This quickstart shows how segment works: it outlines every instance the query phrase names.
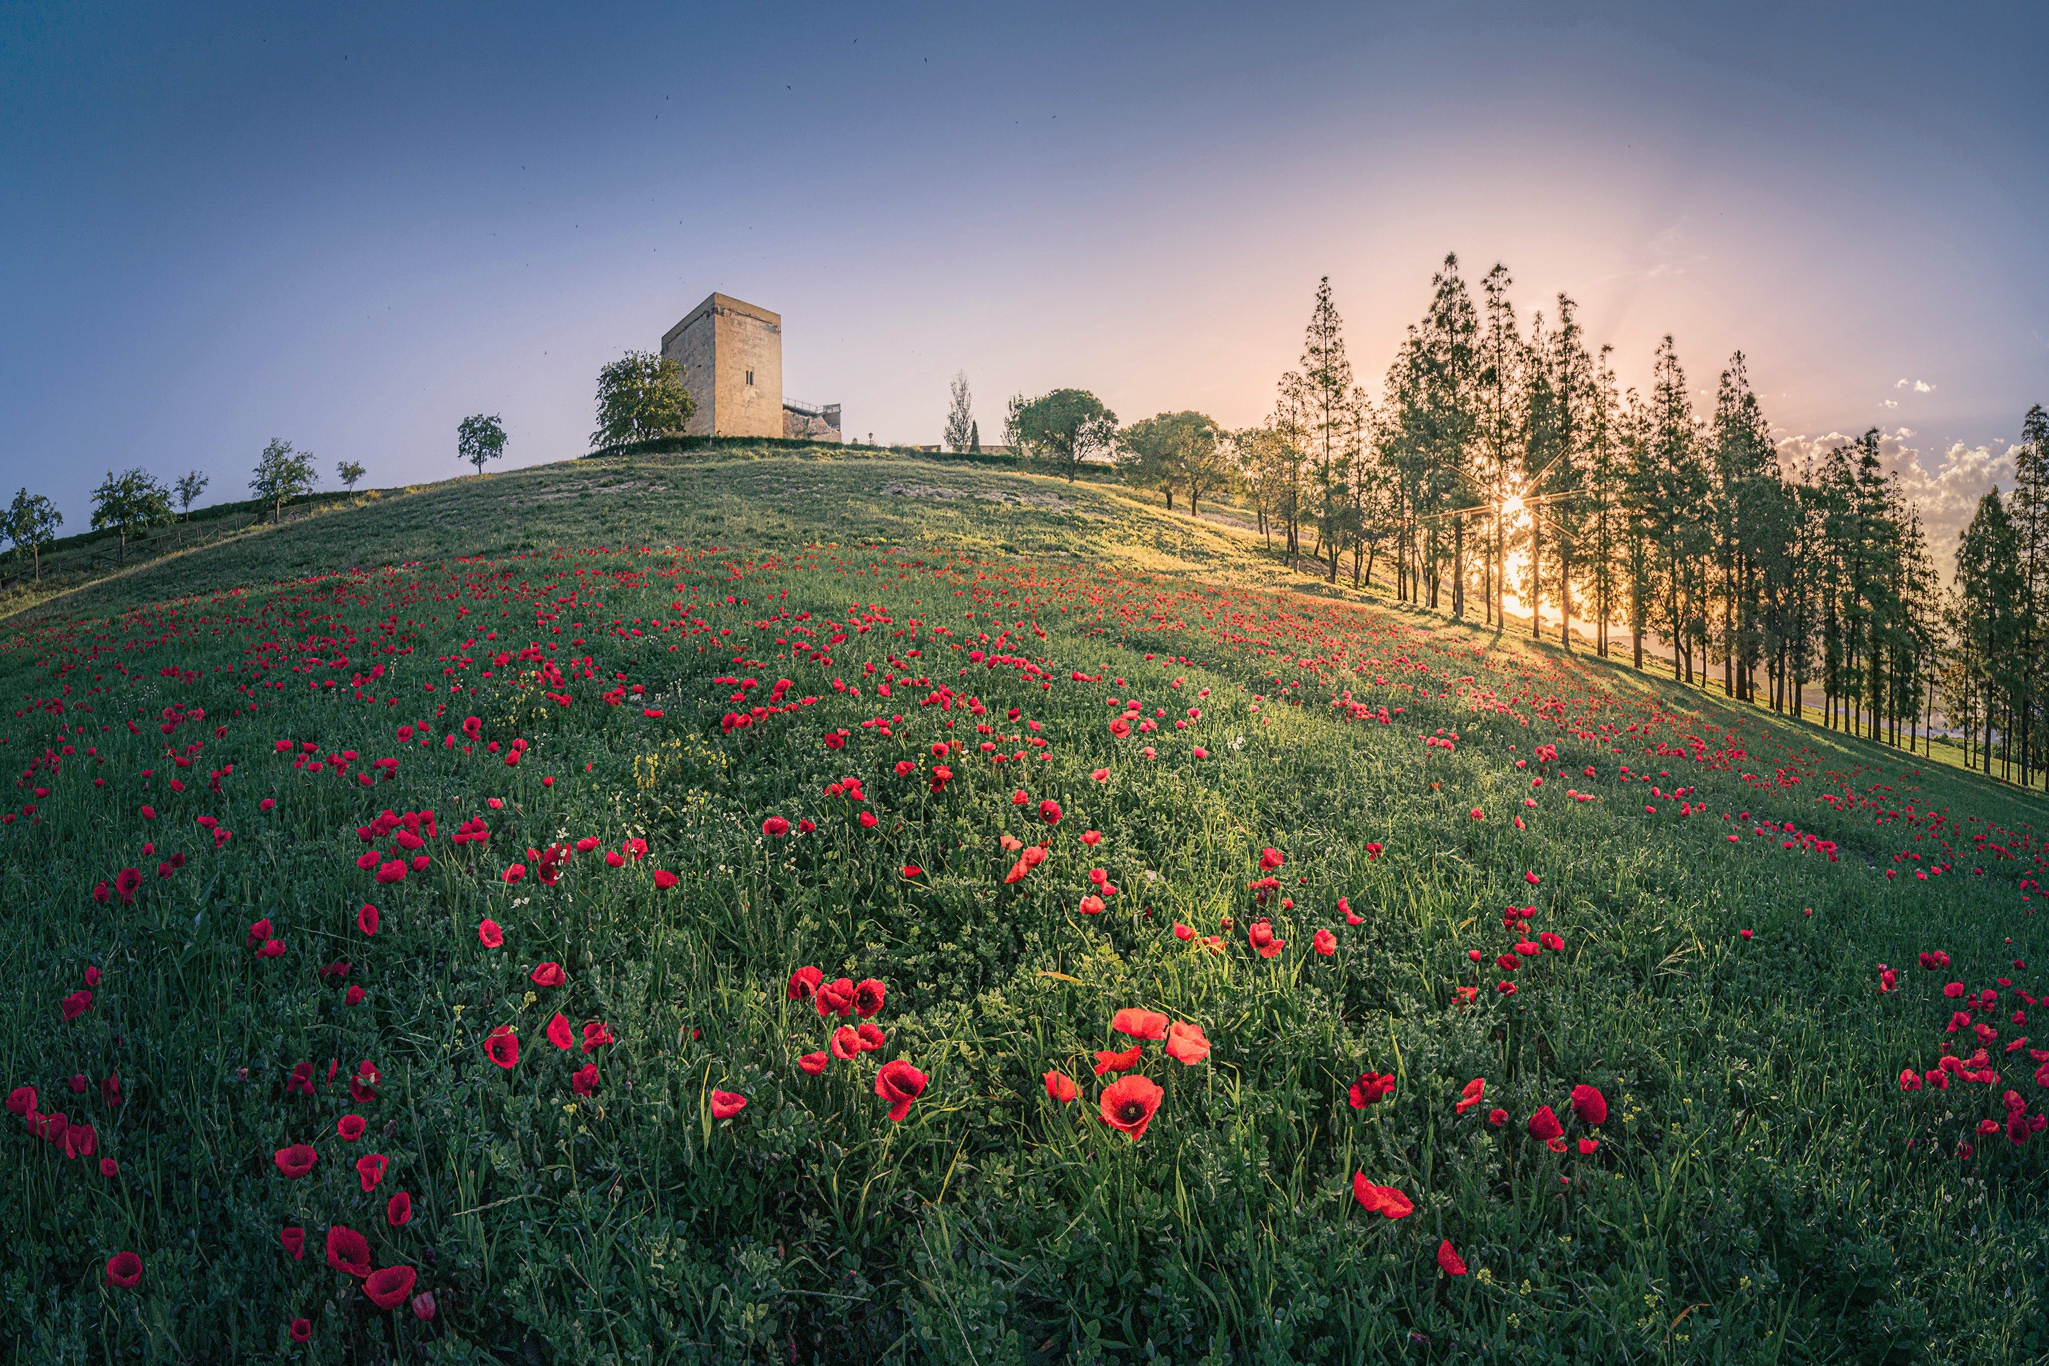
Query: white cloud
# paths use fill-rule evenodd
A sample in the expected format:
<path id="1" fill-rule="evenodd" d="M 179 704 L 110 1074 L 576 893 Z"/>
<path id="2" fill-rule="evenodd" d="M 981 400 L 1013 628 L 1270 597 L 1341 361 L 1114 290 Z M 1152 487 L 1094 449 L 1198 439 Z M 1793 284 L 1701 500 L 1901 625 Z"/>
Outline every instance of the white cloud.
<path id="1" fill-rule="evenodd" d="M 1923 381 L 1917 380 L 1913 387 L 1915 393 L 1924 393 L 1933 392 L 1936 386 Z"/>
<path id="2" fill-rule="evenodd" d="M 1935 456 L 1907 443 L 1918 435 L 1914 429 L 1903 426 L 1879 437 L 1880 462 L 1889 473 L 1897 473 L 1901 493 L 1918 507 L 1929 546 L 1945 579 L 1951 574 L 1956 541 L 1988 489 L 2011 490 L 2015 475 L 2015 444 L 2004 443 L 1967 446 L 1957 441 Z M 1855 438 L 1833 431 L 1821 436 L 1800 435 L 1781 438 L 1777 445 L 1783 468 L 1795 471 L 1811 457 L 1817 465 L 1831 448 L 1851 442 Z"/>
<path id="3" fill-rule="evenodd" d="M 1897 409 L 1899 405 L 1896 400 L 1888 399 L 1883 402 L 1882 407 L 1889 409 Z"/>

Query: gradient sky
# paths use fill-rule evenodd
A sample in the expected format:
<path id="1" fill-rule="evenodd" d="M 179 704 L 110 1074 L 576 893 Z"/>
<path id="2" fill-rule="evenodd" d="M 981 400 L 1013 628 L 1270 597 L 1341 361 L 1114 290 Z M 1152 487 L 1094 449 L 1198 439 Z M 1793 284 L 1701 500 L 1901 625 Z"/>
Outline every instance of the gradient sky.
<path id="1" fill-rule="evenodd" d="M 597 367 L 660 334 L 714 288 L 782 312 L 788 395 L 844 403 L 850 435 L 935 442 L 952 373 L 969 373 L 985 437 L 996 438 L 1008 393 L 1089 386 L 1126 420 L 1182 406 L 1250 425 L 1297 356 L 1317 276 L 1330 275 L 1356 368 L 1377 384 L 1443 253 L 1456 250 L 1473 279 L 1505 260 L 1525 314 L 1566 290 L 1633 383 L 1668 330 L 1699 389 L 1741 347 L 1775 426 L 1794 449 L 1877 425 L 1940 529 L 2001 478 L 2026 405 L 2049 400 L 2049 8 L 2038 6 L 1489 4 L 1043 6 L 18 4 L 0 0 L 0 482 L 52 494 L 74 531 L 87 524 L 90 488 L 109 466 L 211 474 L 207 501 L 238 497 L 264 441 L 281 435 L 333 462 L 357 459 L 380 485 L 454 476 L 455 423 L 471 411 L 504 414 L 511 465 L 559 459 L 586 449 Z"/>

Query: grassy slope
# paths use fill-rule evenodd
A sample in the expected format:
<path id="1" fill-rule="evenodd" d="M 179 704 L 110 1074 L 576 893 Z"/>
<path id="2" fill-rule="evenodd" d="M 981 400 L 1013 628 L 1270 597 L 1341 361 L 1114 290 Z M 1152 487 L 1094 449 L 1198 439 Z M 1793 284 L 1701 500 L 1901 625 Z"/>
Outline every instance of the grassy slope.
<path id="1" fill-rule="evenodd" d="M 138 571 L 20 623 L 0 671 L 24 706 L 73 688 L 66 712 L 18 718 L 5 749 L 24 767 L 49 744 L 74 744 L 36 814 L 2 830 L 12 935 L 0 1080 L 91 1116 L 124 1169 L 109 1183 L 13 1131 L 0 1282 L 23 1360 L 265 1353 L 304 1312 L 321 1353 L 513 1358 L 935 1360 L 1176 1359 L 2036 1360 L 2043 1351 L 2041 1141 L 1955 1143 L 2013 1085 L 2033 1101 L 2032 1062 L 2000 1056 L 2005 1081 L 1899 1094 L 1893 1076 L 1935 1063 L 1953 978 L 1998 991 L 2002 1048 L 2017 1001 L 1992 979 L 2041 954 L 2011 860 L 1983 861 L 1972 834 L 2015 848 L 2041 802 L 1835 734 L 1765 719 L 1615 668 L 1383 606 L 1362 610 L 1280 581 L 1238 536 L 1091 486 L 925 462 L 647 458 L 582 462 L 442 486 Z M 1196 1068 L 1148 1056 L 1167 1102 L 1137 1145 L 1095 1120 L 1089 1060 L 1127 1004 L 1203 1023 L 1217 1052 Z M 369 1232 L 379 1262 L 415 1264 L 444 1307 L 431 1328 L 371 1312 L 319 1258 L 285 1262 L 276 1228 L 334 1221 Z M 800 962 L 889 982 L 887 1050 L 812 1080 L 794 1065 L 828 1033 L 780 984 Z M 495 644 L 477 640 L 461 701 L 423 691 L 483 623 L 593 660 L 560 708 L 531 680 L 480 679 Z M 1050 759 L 990 765 L 964 712 L 835 693 L 890 661 L 983 699 L 1008 752 L 1040 720 Z M 431 870 L 384 889 L 355 867 L 356 826 L 386 806 L 440 813 Z M 674 889 L 580 853 L 555 890 L 492 880 L 531 845 L 643 835 Z M 821 667 L 792 659 L 751 623 L 776 612 L 887 609 Z M 1611 1101 L 1596 1153 L 1552 1156 L 1521 1125 L 1587 1080 Z M 598 1096 L 579 1102 L 541 1028 L 553 1011 L 612 1024 Z M 285 1094 L 293 1061 L 375 1058 L 387 1078 L 377 1102 Z M 402 762 L 373 792 L 293 768 L 271 752 L 280 736 Z M 1286 851 L 1282 955 L 1258 959 L 1242 939 L 1261 847 Z M 742 672 L 825 700 L 730 737 L 718 725 Z M 1496 994 L 1504 903 L 1566 939 Z M 1181 711 L 1207 686 L 1195 732 L 1115 739 L 1106 695 Z M 1016 626 L 1000 657 L 1044 659 L 1046 678 L 963 663 L 968 605 Z M 867 1092 L 877 1059 L 905 1056 L 932 1078 L 902 1126 Z M 176 850 L 190 863 L 125 905 L 90 900 L 94 881 Z M 951 737 L 969 740 L 943 795 L 892 770 Z M 519 769 L 441 740 L 471 710 L 489 739 L 533 742 Z M 1417 1212 L 1388 1222 L 1351 1202 L 1352 1173 L 1407 1190 Z M 998 835 L 1052 838 L 1047 863 L 1008 887 Z M 120 1071 L 130 1099 L 116 1112 L 62 1087 L 72 1072 Z M 60 1025 L 55 1005 L 89 961 L 107 971 L 92 1013 Z M 99 1289 L 99 1263 L 123 1246 L 146 1256 L 137 1292 Z M 1759 835 L 1744 812 L 1841 844 L 1839 861 Z M 502 1074 L 477 1049 L 486 1026 L 515 1025 L 523 1062 Z M 285 1183 L 268 1154 L 294 1140 L 321 1148 L 316 1176 Z M 388 1185 L 365 1197 L 347 1163 L 374 1142 L 394 1163 Z M 369 1000 L 346 1008 L 312 970 L 346 956 Z M 198 705 L 209 717 L 131 736 L 114 718 Z M 299 664 L 252 678 L 248 645 L 271 629 Z M 1123 889 L 1105 916 L 1076 914 L 1092 863 Z M 1397 1077 L 1393 1096 L 1355 1111 L 1345 1087 L 1368 1068 Z M 165 745 L 200 742 L 184 795 L 164 791 Z M 254 959 L 242 928 L 268 914 L 287 954 Z M 1346 689 L 1395 722 L 1334 720 L 1328 699 Z M 1683 820 L 1621 763 L 1704 803 Z M 876 831 L 826 784 L 862 774 Z M 1952 812 L 1961 835 L 1889 815 L 1908 803 Z M 568 987 L 529 991 L 524 970 L 544 958 L 568 968 Z M 664 716 L 599 699 L 622 672 Z M 816 818 L 817 834 L 765 840 L 764 815 Z M 232 589 L 389 565 L 416 566 L 241 595 Z M 1934 864 L 1946 836 L 1962 865 L 1928 881 L 1882 874 Z M 487 854 L 446 843 L 469 815 L 492 826 Z M 351 1148 L 331 1128 L 352 1108 L 382 1127 Z M 187 833 L 202 812 L 237 832 L 222 852 Z M 1430 1254 L 1451 1238 L 1476 1273 L 1452 1282 Z M 1043 1098 L 1048 1067 L 1084 1084 L 1071 1108 Z M 1541 790 L 1520 767 L 1544 741 L 1561 748 Z M 1451 1104 L 1468 1078 L 1487 1078 L 1486 1107 L 1460 1117 Z M 712 1086 L 751 1097 L 738 1120 L 710 1117 Z M 415 1221 L 388 1229 L 382 1198 L 402 1184 Z M 376 660 L 395 671 L 357 702 L 346 685 Z M 637 546 L 749 546 L 681 561 Z M 1173 937 L 1173 922 L 1221 936 L 1221 955 Z M 402 720 L 431 721 L 432 748 L 394 739 Z M 93 624 L 140 603 L 183 595 L 185 606 Z M 1933 948 L 1953 955 L 1953 974 L 1904 967 Z M 1053 831 L 1029 818 L 1047 795 L 1068 812 Z M 386 912 L 374 939 L 354 925 L 365 898 Z M 505 924 L 504 950 L 476 942 L 484 915 Z M 1878 994 L 1877 963 L 1903 968 L 1898 992 Z M 736 635 L 656 630 L 687 618 Z M 901 712 L 889 738 L 856 723 Z M 198 776 L 233 761 L 217 797 Z"/>

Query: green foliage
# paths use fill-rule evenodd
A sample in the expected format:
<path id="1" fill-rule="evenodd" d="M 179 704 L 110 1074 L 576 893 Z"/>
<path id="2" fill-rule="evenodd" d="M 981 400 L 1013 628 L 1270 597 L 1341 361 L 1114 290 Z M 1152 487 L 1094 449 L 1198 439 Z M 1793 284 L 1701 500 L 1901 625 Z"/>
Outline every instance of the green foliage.
<path id="1" fill-rule="evenodd" d="M 662 437 L 680 435 L 694 413 L 694 401 L 685 388 L 682 369 L 674 359 L 630 350 L 625 356 L 604 366 L 600 371 L 597 400 L 599 427 L 590 440 L 594 450 L 602 450 Z"/>
<path id="2" fill-rule="evenodd" d="M 1213 419 L 1194 411 L 1163 413 L 1134 423 L 1118 432 L 1118 445 L 1127 457 L 1127 476 L 1135 483 L 1161 491 L 1170 510 L 1177 488 L 1187 494 L 1190 512 L 1198 512 L 1201 496 L 1227 484 L 1232 471 L 1221 445 L 1221 430 Z"/>
<path id="3" fill-rule="evenodd" d="M 979 448 L 978 431 L 972 412 L 972 398 L 969 384 L 965 372 L 956 374 L 950 385 L 950 401 L 948 414 L 944 427 L 942 441 L 952 450 L 958 452 Z"/>
<path id="4" fill-rule="evenodd" d="M 110 471 L 93 493 L 94 506 L 91 524 L 95 530 L 111 528 L 117 532 L 123 559 L 127 540 L 154 527 L 167 524 L 175 518 L 170 505 L 170 493 L 151 475 L 140 469 L 131 469 L 117 476 Z"/>
<path id="5" fill-rule="evenodd" d="M 41 551 L 54 540 L 56 531 L 63 521 L 62 514 L 47 496 L 29 493 L 25 487 L 17 492 L 6 511 L 4 523 L 0 528 L 18 551 L 27 550 L 35 563 L 37 580 L 41 577 Z"/>
<path id="6" fill-rule="evenodd" d="M 290 441 L 274 438 L 266 446 L 253 470 L 248 487 L 257 500 L 271 506 L 273 522 L 280 520 L 285 501 L 311 493 L 318 477 L 312 452 L 296 450 Z"/>
<path id="7" fill-rule="evenodd" d="M 173 485 L 173 490 L 178 500 L 181 515 L 189 517 L 192 505 L 201 495 L 210 482 L 210 478 L 197 470 L 192 470 L 181 476 Z"/>
<path id="8" fill-rule="evenodd" d="M 367 471 L 364 466 L 357 462 L 349 460 L 344 460 L 337 463 L 336 474 L 346 490 L 352 493 L 354 485 L 364 477 Z"/>
<path id="9" fill-rule="evenodd" d="M 1111 454 L 1117 433 L 1117 417 L 1087 390 L 1059 389 L 1030 401 L 1017 396 L 1011 399 L 1005 440 L 1030 457 L 1044 461 L 1072 481 L 1079 466 L 1086 461 Z"/>
<path id="10" fill-rule="evenodd" d="M 480 476 L 487 461 L 502 457 L 507 441 L 507 436 L 499 416 L 477 414 L 465 418 L 458 425 L 458 460 L 472 464 Z"/>

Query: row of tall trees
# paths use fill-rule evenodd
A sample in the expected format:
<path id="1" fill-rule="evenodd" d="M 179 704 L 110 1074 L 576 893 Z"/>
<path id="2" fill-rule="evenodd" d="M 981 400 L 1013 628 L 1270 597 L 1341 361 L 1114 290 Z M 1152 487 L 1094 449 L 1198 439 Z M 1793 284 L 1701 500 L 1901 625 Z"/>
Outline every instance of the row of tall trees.
<path id="1" fill-rule="evenodd" d="M 1996 760 L 2004 775 L 2029 786 L 2043 777 L 2049 746 L 2049 690 L 2041 683 L 2049 657 L 2049 415 L 2037 404 L 2023 418 L 2013 489 L 2003 496 L 1996 487 L 1984 496 L 1958 544 L 1954 591 L 1947 604 L 1946 623 L 1953 647 L 1947 654 L 1941 676 L 1942 705 L 1951 723 L 1966 736 L 1967 758 L 1991 774 Z"/>
<path id="2" fill-rule="evenodd" d="M 1293 565 L 1362 583 L 1385 557 L 1399 598 L 1507 629 L 1512 594 L 1533 636 L 1551 629 L 1569 650 L 1577 632 L 1603 657 L 1626 647 L 1636 666 L 1670 667 L 1675 678 L 1801 715 L 1818 699 L 1821 721 L 1867 736 L 1912 745 L 1926 734 L 1939 698 L 1951 724 L 1980 736 L 2012 733 L 2024 773 L 2049 744 L 2049 692 L 2031 683 L 2049 660 L 2049 456 L 2030 455 L 2011 505 L 1993 496 L 1960 550 L 1956 592 L 1944 593 L 1918 512 L 1883 467 L 1876 429 L 1796 466 L 1781 457 L 1740 352 L 1719 371 L 1712 405 L 1699 408 L 1672 337 L 1655 348 L 1645 389 L 1621 384 L 1612 348 L 1588 340 L 1570 296 L 1524 320 L 1511 299 L 1509 270 L 1497 264 L 1472 289 L 1452 256 L 1434 274 L 1425 314 L 1409 327 L 1375 397 L 1354 376 L 1328 280 L 1317 288 L 1299 365 L 1279 379 L 1273 411 L 1259 427 L 1222 437 L 1264 531 Z M 2030 414 L 2025 449 L 2047 450 L 2040 409 Z M 1148 466 L 1142 443 L 1132 441 L 1134 469 Z"/>

